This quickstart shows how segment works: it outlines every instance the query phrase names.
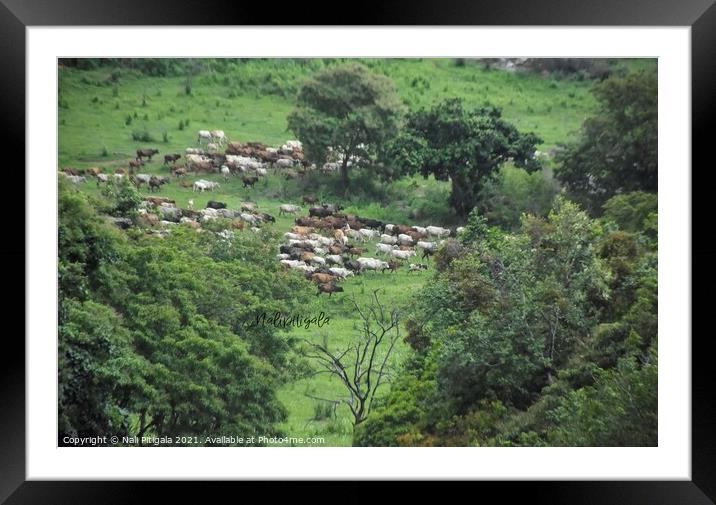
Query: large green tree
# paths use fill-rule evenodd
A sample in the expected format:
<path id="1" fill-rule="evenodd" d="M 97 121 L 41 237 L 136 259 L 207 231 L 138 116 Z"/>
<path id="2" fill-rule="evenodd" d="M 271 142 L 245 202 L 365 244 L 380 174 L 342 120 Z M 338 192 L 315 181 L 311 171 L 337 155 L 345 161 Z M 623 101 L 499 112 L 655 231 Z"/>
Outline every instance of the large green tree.
<path id="1" fill-rule="evenodd" d="M 534 157 L 535 147 L 542 140 L 533 133 L 520 133 L 516 127 L 503 118 L 500 109 L 490 106 L 467 110 L 460 99 L 450 99 L 436 105 L 428 110 L 423 109 L 408 115 L 406 127 L 400 136 L 387 148 L 391 163 L 403 167 L 409 173 L 420 172 L 425 178 L 432 174 L 437 180 L 450 180 L 452 184 L 450 203 L 460 217 L 466 217 L 477 203 L 480 190 L 505 162 L 512 160 L 518 166 L 530 171 L 539 169 L 540 165 Z"/>
<path id="2" fill-rule="evenodd" d="M 558 167 L 555 175 L 566 187 L 570 195 L 592 213 L 598 213 L 603 203 L 616 194 L 634 191 L 657 192 L 658 180 L 657 121 L 658 115 L 657 76 L 655 71 L 631 72 L 625 76 L 613 76 L 602 82 L 594 85 L 593 92 L 600 103 L 599 112 L 584 122 L 578 141 L 565 145 L 557 157 Z"/>
<path id="3" fill-rule="evenodd" d="M 309 283 L 302 278 L 285 272 L 271 257 L 272 242 L 253 234 L 241 234 L 228 241 L 209 231 L 203 233 L 177 226 L 166 239 L 133 234 L 131 240 L 99 214 L 86 195 L 61 178 L 59 197 L 59 435 L 119 435 L 147 436 L 216 435 L 244 432 L 277 432 L 276 424 L 285 418 L 285 410 L 276 397 L 276 388 L 290 371 L 292 341 L 272 326 L 246 325 L 262 313 L 291 313 L 307 299 Z M 117 209 L 117 201 L 109 201 L 106 210 Z M 108 198 L 121 200 L 123 196 L 115 194 Z"/>
<path id="4" fill-rule="evenodd" d="M 375 156 L 381 145 L 397 134 L 404 107 L 393 83 L 388 77 L 373 73 L 364 65 L 353 63 L 328 68 L 317 73 L 300 87 L 296 101 L 296 107 L 288 116 L 288 127 L 301 141 L 309 158 L 320 163 L 326 161 L 331 151 L 339 156 L 341 177 L 345 189 L 350 181 L 348 177 L 349 162 L 352 158 L 369 159 Z"/>

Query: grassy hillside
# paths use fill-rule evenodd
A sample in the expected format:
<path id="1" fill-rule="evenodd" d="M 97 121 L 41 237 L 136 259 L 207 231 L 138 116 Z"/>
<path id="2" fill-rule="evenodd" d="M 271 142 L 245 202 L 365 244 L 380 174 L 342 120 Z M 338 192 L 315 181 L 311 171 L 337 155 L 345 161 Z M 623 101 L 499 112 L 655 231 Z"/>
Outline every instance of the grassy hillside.
<path id="1" fill-rule="evenodd" d="M 196 130 L 222 128 L 232 139 L 259 141 L 274 145 L 292 136 L 286 129 L 286 115 L 292 107 L 292 98 L 301 81 L 326 63 L 317 60 L 303 66 L 291 60 L 250 61 L 221 73 L 209 70 L 192 78 L 188 95 L 186 77 L 149 77 L 136 71 L 123 69 L 112 72 L 104 68 L 88 72 L 64 67 L 59 73 L 60 166 L 70 163 L 79 165 L 106 162 L 131 155 L 139 147 L 156 144 L 163 152 L 182 151 L 186 146 L 196 144 Z M 450 60 L 367 60 L 368 66 L 393 78 L 406 104 L 413 109 L 429 105 L 448 97 L 461 96 L 470 107 L 490 103 L 503 108 L 505 117 L 525 131 L 534 131 L 544 139 L 543 151 L 567 139 L 594 108 L 595 102 L 589 91 L 592 82 L 555 78 L 529 73 L 517 73 L 475 65 L 457 66 Z M 151 142 L 133 141 L 132 132 L 148 132 L 155 140 Z M 179 124 L 188 122 L 188 126 L 180 131 Z"/>
<path id="2" fill-rule="evenodd" d="M 163 153 L 183 153 L 186 147 L 196 145 L 196 132 L 201 129 L 223 129 L 231 139 L 277 145 L 294 136 L 286 130 L 286 116 L 292 108 L 292 98 L 301 81 L 329 62 L 317 61 L 270 60 L 250 61 L 220 70 L 209 68 L 192 77 L 150 77 L 129 69 L 111 71 L 105 68 L 88 71 L 65 68 L 59 70 L 59 166 L 99 166 L 107 170 L 125 166 L 138 148 L 155 147 L 162 153 L 141 172 L 168 174 L 161 161 Z M 591 80 L 560 79 L 536 74 L 514 73 L 472 64 L 457 67 L 452 60 L 369 60 L 364 63 L 394 79 L 404 101 L 413 110 L 450 97 L 461 96 L 469 107 L 489 103 L 502 107 L 506 118 L 523 130 L 536 132 L 545 141 L 539 148 L 545 151 L 570 138 L 597 104 L 590 92 Z M 344 294 L 316 297 L 304 314 L 327 313 L 332 320 L 330 325 L 318 330 L 294 329 L 294 337 L 320 340 L 327 333 L 332 344 L 339 348 L 354 338 L 357 319 L 349 300 L 353 296 L 364 302 L 373 290 L 381 288 L 381 299 L 389 306 L 404 307 L 428 277 L 429 273 L 408 274 L 406 270 L 392 274 L 369 274 L 344 281 Z M 345 211 L 369 217 L 413 224 L 442 224 L 441 213 L 449 191 L 448 184 L 411 177 L 386 186 L 363 184 L 366 189 L 363 198 L 350 202 Z M 290 414 L 284 430 L 295 437 L 315 434 L 326 437 L 326 445 L 351 445 L 352 431 L 347 407 L 340 407 L 337 419 L 323 418 L 316 402 L 305 395 L 329 398 L 344 396 L 340 384 L 323 374 L 290 383 L 279 393 Z M 236 178 L 226 182 L 220 176 L 207 176 L 223 184 L 215 193 L 196 194 L 174 182 L 162 188 L 159 194 L 175 199 L 178 206 L 185 207 L 191 198 L 199 209 L 210 199 L 226 202 L 230 208 L 237 208 L 242 201 L 256 201 L 262 211 L 278 216 L 273 229 L 280 235 L 293 225 L 293 217 L 278 217 L 279 204 L 299 202 L 304 189 L 274 173 L 251 189 L 244 189 Z M 82 188 L 99 196 L 99 189 L 91 181 Z M 323 191 L 322 181 L 315 179 L 312 190 Z M 395 358 L 399 361 L 404 347 L 399 348 Z"/>

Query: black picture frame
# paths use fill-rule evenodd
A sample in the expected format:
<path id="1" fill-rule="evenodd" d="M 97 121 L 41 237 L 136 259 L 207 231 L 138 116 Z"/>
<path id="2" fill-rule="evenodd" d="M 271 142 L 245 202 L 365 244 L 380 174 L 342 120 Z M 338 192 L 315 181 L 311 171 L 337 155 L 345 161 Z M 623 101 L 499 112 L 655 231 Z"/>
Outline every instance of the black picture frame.
<path id="1" fill-rule="evenodd" d="M 708 229 L 707 193 L 712 187 L 706 180 L 713 163 L 708 155 L 712 141 L 709 118 L 714 117 L 716 100 L 716 5 L 713 0 L 616 0 L 575 2 L 571 0 L 506 0 L 382 2 L 374 6 L 358 5 L 347 18 L 334 9 L 309 8 L 299 4 L 289 15 L 291 25 L 337 25 L 349 20 L 352 25 L 468 25 L 691 26 L 692 72 L 692 142 L 693 164 L 704 168 L 692 171 L 692 267 L 698 274 L 692 284 L 692 300 L 707 300 L 714 275 L 716 248 L 705 232 L 699 235 L 693 231 Z M 176 0 L 155 0 L 112 2 L 97 0 L 0 0 L 0 51 L 4 68 L 0 75 L 0 93 L 3 152 L 17 159 L 4 161 L 16 167 L 25 166 L 25 28 L 29 26 L 100 25 L 270 25 L 278 21 L 275 6 L 259 3 Z M 710 379 L 711 356 L 708 351 L 709 332 L 695 332 L 692 341 L 692 481 L 542 482 L 473 483 L 480 491 L 498 491 L 507 504 L 521 495 L 539 503 L 582 503 L 707 504 L 716 500 L 716 401 Z M 25 481 L 25 353 L 23 320 L 18 331 L 4 331 L 4 352 L 0 352 L 0 503 L 88 503 L 99 504 L 144 502 L 150 489 L 190 498 L 199 496 L 203 501 L 215 487 L 228 487 L 234 483 L 58 482 Z M 17 275 L 17 283 L 2 303 L 6 323 L 19 320 L 25 302 L 24 273 L 16 265 L 25 265 L 25 221 L 16 216 L 3 225 L 5 237 L 13 237 L 0 248 L 5 274 Z M 335 491 L 348 498 L 358 489 L 359 483 L 313 483 L 295 483 L 292 495 L 317 492 L 330 497 Z M 16 209 L 25 209 L 24 179 L 14 169 L 12 177 L 23 180 L 21 192 L 15 184 L 9 204 Z M 415 482 L 403 487 L 403 501 L 424 495 L 423 484 Z"/>

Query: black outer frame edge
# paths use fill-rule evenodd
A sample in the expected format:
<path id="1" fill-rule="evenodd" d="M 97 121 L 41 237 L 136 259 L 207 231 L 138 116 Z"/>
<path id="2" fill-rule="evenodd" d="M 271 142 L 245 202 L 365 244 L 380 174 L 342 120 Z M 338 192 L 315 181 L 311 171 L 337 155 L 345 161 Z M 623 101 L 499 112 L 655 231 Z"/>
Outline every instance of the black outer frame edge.
<path id="1" fill-rule="evenodd" d="M 713 331 L 698 331 L 694 318 L 699 303 L 703 305 L 701 314 L 709 314 L 713 287 L 716 280 L 716 247 L 708 233 L 713 208 L 711 204 L 714 185 L 713 156 L 711 149 L 716 132 L 713 125 L 716 114 L 716 3 L 692 24 L 692 193 L 691 197 L 692 205 L 692 355 L 692 480 L 711 500 L 716 500 L 716 399 L 713 388 L 713 354 L 708 351 Z"/>
<path id="2" fill-rule="evenodd" d="M 601 0 L 597 2 L 588 0 L 551 0 L 547 2 L 534 0 L 440 0 L 387 0 L 357 5 L 346 15 L 330 4 L 294 9 L 284 17 L 272 4 L 264 2 L 240 2 L 228 0 L 125 0 L 121 2 L 77 0 L 1 0 L 27 25 L 262 25 L 266 26 L 284 22 L 293 25 L 333 25 L 337 24 L 364 25 L 576 25 L 690 26 L 714 0 Z"/>
<path id="3" fill-rule="evenodd" d="M 435 4 L 421 0 L 421 4 L 400 11 L 393 2 L 371 12 L 370 25 L 377 19 L 386 24 L 484 24 L 507 25 L 543 24 L 612 25 L 692 25 L 692 104 L 693 166 L 701 159 L 705 166 L 699 174 L 700 184 L 692 184 L 692 202 L 705 208 L 693 213 L 693 230 L 706 228 L 697 225 L 696 219 L 708 219 L 707 197 L 711 187 L 704 179 L 712 165 L 709 147 L 713 138 L 709 120 L 716 114 L 716 8 L 712 1 L 673 2 L 666 7 L 663 1 L 601 2 L 599 15 L 595 16 L 585 1 L 582 12 L 577 12 L 563 0 L 539 3 L 539 10 L 551 13 L 548 21 L 522 0 L 483 1 L 479 7 L 442 2 L 439 15 L 434 15 Z M 213 9 L 195 0 L 173 1 L 144 2 L 137 12 L 131 9 L 132 4 L 139 5 L 138 0 L 129 0 L 114 12 L 101 2 L 70 0 L 49 4 L 47 0 L 35 1 L 3 0 L 11 9 L 0 3 L 0 47 L 6 71 L 0 79 L 0 124 L 5 132 L 0 138 L 4 153 L 13 153 L 15 166 L 24 166 L 25 84 L 25 25 L 142 24 L 213 24 L 202 13 Z M 592 482 L 551 482 L 471 483 L 480 490 L 498 491 L 503 497 L 521 493 L 540 503 L 680 503 L 714 503 L 706 497 L 716 498 L 716 429 L 716 403 L 709 383 L 710 355 L 706 352 L 705 336 L 693 340 L 692 453 L 692 482 Z M 13 345 L 11 352 L 1 352 L 3 368 L 0 377 L 0 392 L 3 400 L 0 418 L 0 503 L 17 488 L 7 503 L 114 503 L 139 502 L 150 487 L 188 496 L 194 493 L 204 498 L 208 489 L 231 484 L 175 482 L 167 483 L 95 482 L 25 482 L 25 392 L 24 388 L 25 348 L 18 332 L 6 336 L 4 343 Z M 715 276 L 716 250 L 706 238 L 693 234 L 694 264 L 699 274 L 693 285 L 694 302 L 699 289 L 704 300 Z M 5 267 L 25 262 L 24 217 L 5 223 L 5 232 L 16 238 L 0 250 Z M 291 483 L 291 487 L 322 491 L 358 489 L 357 483 Z M 24 298 L 24 281 L 21 298 L 16 289 L 1 307 L 9 315 L 17 315 Z M 252 22 L 255 11 L 250 8 L 241 14 L 220 19 L 243 23 Z M 424 486 L 416 482 L 403 487 L 408 494 L 422 495 Z M 20 200 L 14 208 L 25 207 L 24 191 L 5 196 Z M 250 483 L 240 483 L 244 487 L 258 487 Z M 19 285 L 20 269 L 15 269 Z M 366 21 L 358 13 L 358 21 Z"/>
<path id="4" fill-rule="evenodd" d="M 2 349 L 0 359 L 0 502 L 25 480 L 25 319 L 19 315 L 25 313 L 25 132 L 25 25 L 0 3 L 0 50 L 4 69 L 0 74 L 0 144 L 1 152 L 7 153 L 9 159 L 3 164 L 7 173 L 12 173 L 14 190 L 6 192 L 4 196 L 6 208 L 22 209 L 22 218 L 16 215 L 10 219 L 5 219 L 2 246 L 0 250 L 0 263 L 3 267 L 1 278 L 7 289 L 0 305 L 5 325 L 2 332 Z M 7 281 L 14 285 L 10 288 Z"/>

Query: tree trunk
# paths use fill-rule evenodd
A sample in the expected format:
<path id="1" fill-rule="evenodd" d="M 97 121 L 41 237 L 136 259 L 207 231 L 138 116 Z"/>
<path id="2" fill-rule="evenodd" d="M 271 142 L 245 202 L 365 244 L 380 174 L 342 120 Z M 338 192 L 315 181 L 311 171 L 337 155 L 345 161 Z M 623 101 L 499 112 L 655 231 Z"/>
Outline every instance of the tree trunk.
<path id="1" fill-rule="evenodd" d="M 348 173 L 348 169 L 347 164 L 349 159 L 349 155 L 347 153 L 344 157 L 340 170 L 342 184 L 344 191 L 344 193 L 347 197 L 348 191 L 349 182 Z"/>

